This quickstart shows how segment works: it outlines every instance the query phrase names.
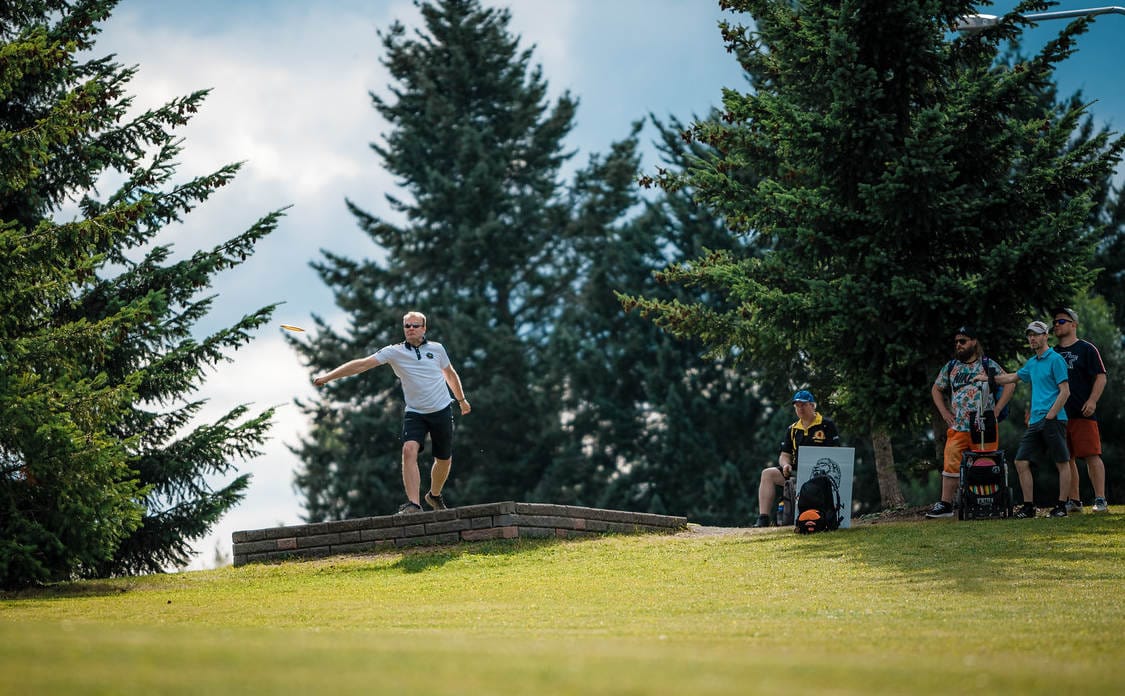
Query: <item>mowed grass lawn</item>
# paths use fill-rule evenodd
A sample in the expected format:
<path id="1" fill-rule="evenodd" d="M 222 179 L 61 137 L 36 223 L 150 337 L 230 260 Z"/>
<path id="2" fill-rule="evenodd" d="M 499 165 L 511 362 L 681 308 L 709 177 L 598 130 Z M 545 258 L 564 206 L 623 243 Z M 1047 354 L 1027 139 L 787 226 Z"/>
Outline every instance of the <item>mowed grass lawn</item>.
<path id="1" fill-rule="evenodd" d="M 1125 684 L 1125 513 L 1021 521 L 881 523 L 805 538 L 782 529 L 725 535 L 617 536 L 574 541 L 491 542 L 438 549 L 81 583 L 5 596 L 0 603 L 0 692 L 16 694 L 391 693 L 440 694 L 708 694 L 795 693 L 872 694 L 1122 692 Z"/>

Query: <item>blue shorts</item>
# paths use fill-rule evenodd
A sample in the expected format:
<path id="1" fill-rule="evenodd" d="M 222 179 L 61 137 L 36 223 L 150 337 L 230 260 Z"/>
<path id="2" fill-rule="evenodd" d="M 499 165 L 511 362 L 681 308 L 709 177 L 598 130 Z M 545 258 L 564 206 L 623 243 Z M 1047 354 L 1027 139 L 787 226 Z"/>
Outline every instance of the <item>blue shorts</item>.
<path id="1" fill-rule="evenodd" d="M 402 442 L 414 441 L 420 443 L 419 452 L 424 451 L 426 434 L 430 435 L 434 458 L 439 459 L 450 459 L 452 454 L 453 423 L 452 404 L 439 411 L 425 414 L 412 411 L 405 411 L 403 421 Z"/>
<path id="2" fill-rule="evenodd" d="M 1044 418 L 1029 426 L 1019 444 L 1016 456 L 1016 461 L 1032 461 L 1056 463 L 1067 463 L 1070 459 L 1066 438 L 1067 422 Z"/>

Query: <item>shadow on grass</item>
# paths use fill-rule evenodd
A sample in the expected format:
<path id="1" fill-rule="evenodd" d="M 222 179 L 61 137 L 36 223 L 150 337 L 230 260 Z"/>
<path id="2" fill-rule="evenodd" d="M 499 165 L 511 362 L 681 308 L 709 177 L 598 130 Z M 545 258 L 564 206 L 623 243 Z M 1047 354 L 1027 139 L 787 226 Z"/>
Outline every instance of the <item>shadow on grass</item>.
<path id="1" fill-rule="evenodd" d="M 1087 579 L 1125 578 L 1125 514 L 1073 516 L 1057 519 L 910 522 L 881 525 L 862 525 L 852 529 L 800 538 L 786 543 L 785 553 L 809 560 L 820 558 L 856 562 L 881 569 L 889 578 L 904 577 L 920 581 L 940 580 L 952 583 L 964 592 L 987 591 L 988 584 L 1001 579 L 1036 578 L 1059 578 L 1074 574 Z"/>
<path id="2" fill-rule="evenodd" d="M 400 558 L 393 563 L 382 565 L 361 565 L 355 567 L 346 572 L 361 573 L 379 573 L 391 571 L 410 573 L 421 573 L 467 556 L 512 556 L 575 541 L 552 538 L 535 539 L 518 538 L 507 540 L 496 540 L 442 547 L 422 547 L 411 549 L 395 550 L 394 555 L 402 554 Z M 331 564 L 320 572 L 335 573 L 340 569 Z"/>
<path id="3" fill-rule="evenodd" d="M 112 596 L 127 593 L 131 588 L 122 585 L 121 579 L 104 581 L 94 580 L 63 582 L 26 588 L 18 590 L 0 591 L 0 600 L 8 601 L 54 599 Z"/>

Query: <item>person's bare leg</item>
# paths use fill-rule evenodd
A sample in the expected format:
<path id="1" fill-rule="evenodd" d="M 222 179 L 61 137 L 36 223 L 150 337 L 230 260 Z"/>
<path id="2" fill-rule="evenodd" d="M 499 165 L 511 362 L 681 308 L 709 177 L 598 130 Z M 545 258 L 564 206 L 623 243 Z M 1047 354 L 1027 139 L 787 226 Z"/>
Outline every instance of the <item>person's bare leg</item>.
<path id="1" fill-rule="evenodd" d="M 445 459 L 439 459 L 435 458 L 431 470 L 431 476 L 430 491 L 433 495 L 440 496 L 442 489 L 446 482 L 450 473 L 451 467 L 451 458 Z"/>
<path id="2" fill-rule="evenodd" d="M 1016 461 L 1015 464 L 1020 485 L 1022 497 L 1022 502 L 1030 503 L 1034 501 L 1033 480 L 1030 468 L 1030 461 Z"/>
<path id="3" fill-rule="evenodd" d="M 1104 463 L 1100 455 L 1093 455 L 1085 458 L 1085 462 L 1095 497 L 1105 498 L 1105 472 Z M 1072 490 L 1077 488 L 1077 477 L 1071 486 Z"/>
<path id="4" fill-rule="evenodd" d="M 941 501 L 953 504 L 955 497 L 959 487 L 959 477 L 946 476 L 943 472 L 942 479 L 942 486 Z"/>
<path id="5" fill-rule="evenodd" d="M 405 493 L 409 501 L 420 506 L 420 473 L 418 465 L 419 443 L 411 440 L 403 444 L 402 455 L 402 475 Z"/>
<path id="6" fill-rule="evenodd" d="M 776 493 L 776 486 L 784 485 L 784 477 L 779 469 L 772 467 L 764 470 L 761 476 L 759 488 L 759 515 L 770 515 Z"/>
<path id="7" fill-rule="evenodd" d="M 1072 458 L 1068 463 L 1070 475 L 1070 482 L 1067 494 L 1063 499 L 1066 500 L 1080 500 L 1079 489 L 1080 479 L 1076 459 Z M 1087 467 L 1089 467 L 1089 459 L 1087 459 Z"/>
<path id="8" fill-rule="evenodd" d="M 1059 475 L 1059 500 L 1065 503 L 1067 494 L 1071 489 L 1071 478 L 1070 461 L 1056 462 Z"/>

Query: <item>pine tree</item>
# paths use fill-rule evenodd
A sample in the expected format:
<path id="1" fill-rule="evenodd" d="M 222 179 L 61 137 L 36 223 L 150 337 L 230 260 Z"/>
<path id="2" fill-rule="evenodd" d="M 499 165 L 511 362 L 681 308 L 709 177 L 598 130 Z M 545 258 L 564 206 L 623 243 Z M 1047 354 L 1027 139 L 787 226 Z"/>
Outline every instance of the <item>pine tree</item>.
<path id="1" fill-rule="evenodd" d="M 99 25 L 109 18 L 114 1 L 13 2 L 0 11 L 0 36 L 4 58 L 0 80 L 0 150 L 5 178 L 0 203 L 6 273 L 2 392 L 5 528 L 5 585 L 73 577 L 159 570 L 188 561 L 191 541 L 200 537 L 241 498 L 248 477 L 238 476 L 215 491 L 211 477 L 233 473 L 236 459 L 255 455 L 267 432 L 270 410 L 239 422 L 248 410 L 238 405 L 214 424 L 190 425 L 202 404 L 187 399 L 200 385 L 206 369 L 249 340 L 249 331 L 267 321 L 273 307 L 258 310 L 230 327 L 196 341 L 191 329 L 208 311 L 212 299 L 196 297 L 215 273 L 236 267 L 276 225 L 280 213 L 271 213 L 223 245 L 171 262 L 171 248 L 157 243 L 161 228 L 178 220 L 235 176 L 237 164 L 182 183 L 172 183 L 180 144 L 174 133 L 197 111 L 206 94 L 200 91 L 131 117 L 126 87 L 136 71 L 106 58 L 91 58 Z M 78 201 L 73 222 L 55 222 L 68 201 Z M 100 201 L 95 186 L 104 179 L 122 183 Z"/>
<path id="2" fill-rule="evenodd" d="M 583 237 L 577 248 L 583 262 L 581 277 L 552 336 L 558 382 L 565 385 L 563 398 L 567 438 L 541 485 L 540 497 L 593 506 L 687 515 L 693 520 L 732 524 L 745 521 L 756 509 L 757 472 L 775 455 L 778 435 L 762 427 L 769 414 L 751 381 L 761 376 L 708 353 L 696 342 L 676 339 L 641 318 L 622 312 L 617 293 L 642 293 L 648 296 L 676 297 L 679 289 L 658 285 L 653 274 L 675 257 L 738 244 L 715 219 L 693 203 L 687 190 L 667 194 L 658 201 L 645 203 L 635 183 L 639 165 L 636 129 L 631 138 L 616 145 L 607 158 L 595 158 L 577 182 L 575 212 L 581 226 L 597 232 Z M 667 127 L 654 119 L 665 166 L 680 166 L 698 154 L 679 140 L 680 123 Z"/>
<path id="3" fill-rule="evenodd" d="M 536 487 L 558 439 L 557 389 L 544 380 L 542 360 L 549 328 L 560 311 L 560 297 L 574 270 L 567 239 L 569 226 L 558 171 L 568 157 L 562 142 L 571 126 L 576 103 L 568 94 L 548 105 L 542 71 L 530 65 L 531 56 L 508 31 L 509 11 L 483 8 L 477 0 L 444 0 L 419 5 L 425 29 L 413 35 L 399 22 L 380 34 L 391 77 L 390 99 L 372 94 L 373 105 L 391 126 L 382 143 L 372 146 L 386 168 L 399 179 L 407 195 L 386 197 L 403 224 L 381 219 L 348 202 L 362 229 L 386 256 L 385 261 L 355 261 L 329 253 L 315 266 L 350 320 L 348 335 L 338 334 L 317 318 L 318 333 L 306 346 L 294 345 L 318 372 L 403 339 L 399 322 L 406 310 L 420 310 L 429 317 L 427 338 L 445 344 L 473 405 L 473 414 L 457 421 L 453 474 L 447 488 L 454 502 L 526 499 Z M 305 465 L 296 482 L 306 499 L 307 518 L 317 520 L 385 513 L 401 501 L 400 449 L 401 397 L 389 368 L 329 384 L 318 402 L 301 404 L 314 421 L 310 436 L 296 450 Z"/>
<path id="4" fill-rule="evenodd" d="M 982 325 L 993 343 L 1015 342 L 1023 327 L 1018 318 L 1040 313 L 1057 298 L 1074 296 L 1090 284 L 1093 240 L 1086 227 L 1093 191 L 1120 155 L 1123 142 L 1098 135 L 1064 156 L 1064 146 L 1082 117 L 1081 109 L 1062 114 L 1043 109 L 1030 118 L 1025 111 L 1037 101 L 1037 87 L 1050 81 L 1054 65 L 1068 56 L 1085 20 L 1070 25 L 1038 55 L 1010 70 L 997 67 L 998 44 L 1018 34 L 1020 19 L 1010 15 L 994 30 L 949 40 L 951 26 L 975 9 L 967 2 L 802 2 L 796 7 L 768 0 L 727 1 L 723 5 L 753 15 L 754 29 L 726 26 L 725 38 L 746 69 L 753 92 L 725 92 L 723 121 L 696 123 L 686 134 L 715 148 L 717 155 L 678 174 L 657 177 L 666 189 L 691 185 L 701 200 L 733 229 L 760 238 L 768 252 L 756 258 L 721 252 L 669 269 L 664 277 L 725 292 L 738 307 L 731 311 L 642 299 L 637 306 L 668 329 L 719 346 L 734 346 L 758 361 L 799 354 L 817 382 L 832 386 L 843 426 L 871 434 L 883 504 L 902 503 L 890 442 L 894 431 L 924 427 L 930 407 L 925 388 L 947 354 L 949 327 L 963 320 Z"/>

